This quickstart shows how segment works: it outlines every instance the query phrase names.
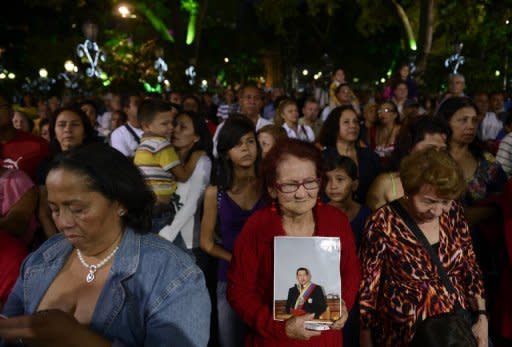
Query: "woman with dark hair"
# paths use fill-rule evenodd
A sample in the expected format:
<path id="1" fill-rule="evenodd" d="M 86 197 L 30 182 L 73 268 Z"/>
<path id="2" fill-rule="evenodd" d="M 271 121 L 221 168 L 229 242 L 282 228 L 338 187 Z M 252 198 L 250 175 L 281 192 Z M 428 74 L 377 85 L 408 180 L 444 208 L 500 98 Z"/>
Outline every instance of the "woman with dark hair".
<path id="1" fill-rule="evenodd" d="M 47 203 L 45 183 L 51 161 L 59 153 L 68 151 L 79 146 L 98 141 L 95 132 L 87 116 L 84 111 L 76 106 L 58 108 L 53 114 L 50 119 L 49 134 L 50 132 L 50 157 L 42 162 L 38 170 L 37 178 L 40 194 L 38 214 L 39 219 L 46 237 L 50 237 L 55 234 L 57 230 L 52 220 L 50 210 Z"/>
<path id="2" fill-rule="evenodd" d="M 289 347 L 310 347 L 342 346 L 342 335 L 341 330 L 354 303 L 360 278 L 359 262 L 356 255 L 355 244 L 348 219 L 342 212 L 331 206 L 318 202 L 323 172 L 323 162 L 319 151 L 314 145 L 295 139 L 285 139 L 272 148 L 263 161 L 261 172 L 267 191 L 273 202 L 271 206 L 258 211 L 248 219 L 235 244 L 229 275 L 228 299 L 233 308 L 251 328 L 244 346 Z M 274 321 L 273 316 L 273 299 L 274 295 L 273 274 L 273 241 L 275 236 L 288 236 L 303 237 L 320 236 L 339 237 L 343 247 L 339 267 L 341 282 L 342 303 L 339 317 L 330 325 L 330 330 L 321 332 L 305 329 L 304 322 L 313 319 L 314 314 L 294 316 L 284 321 Z"/>
<path id="3" fill-rule="evenodd" d="M 356 163 L 358 170 L 359 183 L 354 195 L 354 199 L 360 203 L 364 203 L 368 189 L 373 180 L 380 172 L 380 166 L 378 158 L 375 153 L 367 148 L 361 147 L 359 139 L 360 131 L 360 125 L 357 115 L 352 106 L 341 106 L 332 110 L 322 127 L 319 138 L 319 142 L 324 149 L 323 152 L 324 157 L 332 157 L 332 153 L 337 153 L 342 156 L 346 156 L 352 159 Z"/>
<path id="4" fill-rule="evenodd" d="M 467 190 L 462 197 L 466 215 L 470 225 L 477 224 L 495 215 L 496 209 L 489 207 L 472 208 L 493 193 L 500 192 L 507 179 L 505 173 L 493 155 L 483 151 L 476 136 L 478 125 L 478 112 L 476 106 L 471 99 L 464 97 L 453 97 L 443 101 L 438 110 L 436 116 L 445 120 L 451 129 L 451 135 L 448 142 L 449 152 L 462 169 L 467 186 Z"/>
<path id="5" fill-rule="evenodd" d="M 51 151 L 53 156 L 61 152 L 66 151 L 83 144 L 91 143 L 96 141 L 94 129 L 91 124 L 89 118 L 83 110 L 75 106 L 59 108 L 53 113 L 50 119 L 50 125 L 49 129 L 50 133 L 50 141 Z"/>
<path id="6" fill-rule="evenodd" d="M 379 105 L 377 112 L 378 116 L 378 121 L 376 127 L 372 128 L 370 132 L 370 147 L 379 157 L 382 165 L 385 167 L 389 165 L 390 157 L 394 149 L 395 145 L 400 129 L 400 116 L 396 105 L 391 101 L 385 101 Z"/>
<path id="7" fill-rule="evenodd" d="M 184 165 L 189 161 L 192 153 L 196 151 L 201 151 L 205 153 L 198 159 L 192 174 L 186 182 L 177 182 L 177 186 L 176 193 L 179 197 L 179 208 L 171 223 L 160 230 L 159 235 L 191 252 L 194 250 L 197 251 L 199 246 L 200 216 L 199 212 L 203 200 L 204 192 L 210 180 L 212 163 L 212 138 L 205 122 L 203 118 L 191 112 L 184 111 L 178 114 L 174 121 L 174 130 L 172 136 L 172 143 L 181 161 Z"/>
<path id="8" fill-rule="evenodd" d="M 244 324 L 232 309 L 227 301 L 226 295 L 227 285 L 227 271 L 232 259 L 232 255 L 234 244 L 246 220 L 256 211 L 266 205 L 263 197 L 261 181 L 256 174 L 261 153 L 257 142 L 254 124 L 244 116 L 234 115 L 226 120 L 219 133 L 217 147 L 218 157 L 212 184 L 206 189 L 204 201 L 203 216 L 201 225 L 200 246 L 203 251 L 219 260 L 217 286 L 217 301 L 220 345 L 224 347 L 238 347 L 243 345 L 245 330 Z M 218 244 L 215 239 L 216 225 L 218 228 L 222 244 Z"/>
<path id="9" fill-rule="evenodd" d="M 503 240 L 504 228 L 501 205 L 501 193 L 507 180 L 507 176 L 493 155 L 482 150 L 477 138 L 478 114 L 477 108 L 471 99 L 464 97 L 449 97 L 440 105 L 436 116 L 446 120 L 450 126 L 452 134 L 448 142 L 449 152 L 461 168 L 465 179 L 466 189 L 461 199 L 465 215 L 471 228 L 471 235 L 477 258 L 486 279 L 485 283 L 488 295 L 489 307 L 498 306 L 503 299 L 495 293 L 494 289 L 499 282 L 506 260 L 506 251 Z"/>
<path id="10" fill-rule="evenodd" d="M 367 222 L 360 252 L 363 271 L 363 280 L 360 285 L 361 347 L 382 346 L 409 346 L 418 324 L 429 317 L 462 309 L 474 312 L 477 318 L 472 327 L 473 334 L 479 341 L 479 347 L 487 347 L 488 331 L 482 274 L 477 263 L 463 209 L 457 200 L 465 189 L 462 171 L 448 153 L 429 148 L 411 154 L 402 160 L 399 170 L 405 196 L 377 210 Z"/>
<path id="11" fill-rule="evenodd" d="M 0 337 L 6 340 L 37 345 L 66 346 L 80 345 L 95 346 L 127 345 L 136 346 L 205 346 L 208 340 L 209 302 L 202 274 L 190 257 L 164 239 L 150 233 L 151 209 L 154 199 L 138 169 L 118 151 L 104 144 L 92 144 L 64 153 L 52 163 L 47 177 L 48 199 L 56 225 L 61 233 L 47 241 L 24 262 L 20 276 L 2 312 L 8 319 L 0 321 Z"/>
<path id="12" fill-rule="evenodd" d="M 418 99 L 418 87 L 416 82 L 411 76 L 409 63 L 402 63 L 390 79 L 386 85 L 383 95 L 385 100 L 389 100 L 393 97 L 393 93 L 394 87 L 397 83 L 402 82 L 406 83 L 407 88 L 408 92 L 407 95 L 407 99 Z"/>
<path id="13" fill-rule="evenodd" d="M 407 155 L 416 151 L 428 148 L 434 148 L 438 150 L 446 150 L 447 146 L 446 142 L 450 134 L 450 130 L 447 124 L 442 119 L 425 116 L 408 122 L 401 130 L 391 160 L 393 171 L 383 173 L 376 177 L 369 189 L 366 200 L 369 207 L 374 211 L 392 201 L 401 198 L 404 194 L 399 172 L 398 170 L 401 160 Z"/>
<path id="14" fill-rule="evenodd" d="M 95 136 L 97 137 L 101 137 L 105 138 L 106 132 L 101 126 L 98 122 L 98 107 L 96 103 L 92 100 L 84 100 L 86 101 L 82 101 L 79 105 L 81 109 L 85 112 L 89 120 L 92 127 L 93 127 Z"/>

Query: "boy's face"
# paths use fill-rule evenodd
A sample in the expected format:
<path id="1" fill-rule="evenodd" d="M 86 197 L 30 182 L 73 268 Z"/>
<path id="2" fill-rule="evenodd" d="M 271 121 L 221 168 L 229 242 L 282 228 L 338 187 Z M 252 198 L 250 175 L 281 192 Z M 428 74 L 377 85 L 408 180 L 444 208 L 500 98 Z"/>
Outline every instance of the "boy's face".
<path id="1" fill-rule="evenodd" d="M 158 113 L 152 121 L 148 123 L 143 122 L 142 125 L 143 131 L 150 133 L 170 139 L 172 135 L 174 128 L 173 122 L 174 120 L 174 113 L 171 111 L 162 112 Z"/>

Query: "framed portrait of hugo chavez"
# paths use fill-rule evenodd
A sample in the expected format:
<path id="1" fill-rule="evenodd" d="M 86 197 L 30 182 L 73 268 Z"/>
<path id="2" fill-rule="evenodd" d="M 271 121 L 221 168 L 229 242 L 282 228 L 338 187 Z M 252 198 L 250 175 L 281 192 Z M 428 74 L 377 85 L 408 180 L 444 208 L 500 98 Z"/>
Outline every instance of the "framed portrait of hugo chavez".
<path id="1" fill-rule="evenodd" d="M 307 322 L 307 328 L 318 330 L 328 329 L 329 325 L 340 318 L 341 304 L 341 291 L 340 258 L 341 245 L 339 237 L 297 237 L 279 236 L 274 238 L 274 294 L 273 307 L 275 320 L 285 320 L 293 316 L 298 316 L 314 312 L 314 319 Z"/>

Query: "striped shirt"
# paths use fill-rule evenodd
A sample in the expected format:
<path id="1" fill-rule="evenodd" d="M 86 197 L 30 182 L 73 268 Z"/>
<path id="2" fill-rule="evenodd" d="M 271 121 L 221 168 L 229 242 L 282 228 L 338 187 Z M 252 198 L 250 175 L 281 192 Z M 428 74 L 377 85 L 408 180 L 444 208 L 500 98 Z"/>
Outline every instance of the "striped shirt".
<path id="1" fill-rule="evenodd" d="M 146 137 L 142 137 L 141 141 L 135 153 L 134 164 L 140 169 L 144 176 L 146 183 L 153 191 L 160 202 L 169 201 L 171 196 L 176 190 L 176 181 L 170 170 L 180 164 L 179 158 L 174 148 L 166 138 L 158 136 L 150 136 Z"/>
<path id="2" fill-rule="evenodd" d="M 506 173 L 508 177 L 512 177 L 512 133 L 509 133 L 501 140 L 498 151 L 496 156 L 496 160 L 500 163 L 503 169 Z"/>

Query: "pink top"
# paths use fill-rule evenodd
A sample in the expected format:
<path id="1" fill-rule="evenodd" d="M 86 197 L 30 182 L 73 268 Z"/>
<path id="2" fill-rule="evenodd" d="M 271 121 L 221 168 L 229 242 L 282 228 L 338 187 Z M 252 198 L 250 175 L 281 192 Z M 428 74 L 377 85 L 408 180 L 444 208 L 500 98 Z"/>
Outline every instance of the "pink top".
<path id="1" fill-rule="evenodd" d="M 34 185 L 34 184 L 30 177 L 24 172 L 20 170 L 6 170 L 0 177 L 0 215 L 6 215 L 13 205 L 21 199 L 25 193 L 31 189 Z M 22 241 L 28 246 L 32 240 L 37 226 L 37 222 L 34 214 L 33 213 L 28 228 L 21 238 Z M 0 232 L 4 232 L 1 228 Z"/>

